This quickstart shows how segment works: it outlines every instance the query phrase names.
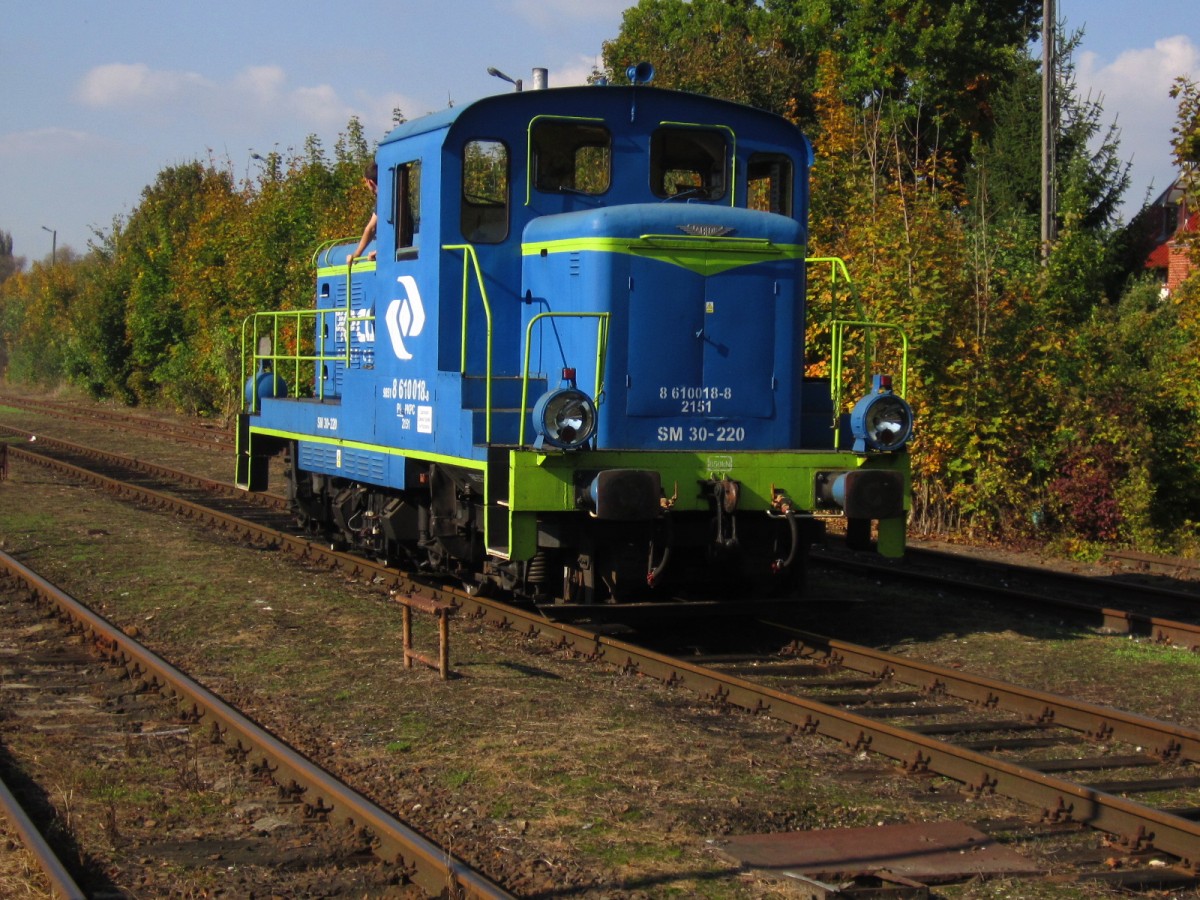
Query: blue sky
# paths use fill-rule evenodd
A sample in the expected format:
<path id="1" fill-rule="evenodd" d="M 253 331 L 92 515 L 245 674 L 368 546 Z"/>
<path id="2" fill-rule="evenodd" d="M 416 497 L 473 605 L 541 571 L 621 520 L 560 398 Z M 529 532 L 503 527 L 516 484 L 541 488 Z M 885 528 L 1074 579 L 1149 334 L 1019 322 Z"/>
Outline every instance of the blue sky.
<path id="1" fill-rule="evenodd" d="M 306 135 L 315 134 L 330 149 L 352 114 L 359 117 L 371 142 L 385 135 L 397 106 L 410 118 L 511 87 L 487 75 L 489 65 L 527 81 L 532 67 L 549 68 L 551 86 L 581 83 L 599 59 L 602 42 L 618 34 L 622 12 L 633 0 L 363 0 L 345 5 L 301 0 L 38 0 L 0 0 L 0 229 L 13 234 L 15 254 L 35 261 L 49 256 L 54 228 L 59 245 L 85 250 L 94 228 L 104 229 L 137 206 L 141 191 L 164 167 L 200 158 L 231 166 L 238 177 L 256 173 L 251 154 L 302 148 Z M 1169 143 L 1176 108 L 1166 92 L 1178 74 L 1200 80 L 1200 4 L 1195 0 L 1058 0 L 1058 14 L 1068 27 L 1086 29 L 1077 62 L 1080 91 L 1104 98 L 1106 121 L 1115 118 L 1123 131 L 1122 156 L 1132 159 L 1134 181 L 1127 198 L 1136 209 L 1150 188 L 1165 189 L 1172 177 Z"/>

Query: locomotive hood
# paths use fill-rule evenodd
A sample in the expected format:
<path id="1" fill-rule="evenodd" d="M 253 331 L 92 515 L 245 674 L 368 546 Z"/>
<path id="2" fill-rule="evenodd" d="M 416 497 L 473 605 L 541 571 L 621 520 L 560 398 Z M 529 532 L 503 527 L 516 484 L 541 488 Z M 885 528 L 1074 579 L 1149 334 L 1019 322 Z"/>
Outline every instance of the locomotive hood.
<path id="1" fill-rule="evenodd" d="M 526 246 L 565 240 L 611 239 L 634 240 L 705 238 L 750 241 L 779 248 L 802 248 L 806 242 L 803 226 L 792 218 L 726 206 L 662 202 L 611 207 L 543 216 L 531 221 L 524 230 L 523 241 Z"/>

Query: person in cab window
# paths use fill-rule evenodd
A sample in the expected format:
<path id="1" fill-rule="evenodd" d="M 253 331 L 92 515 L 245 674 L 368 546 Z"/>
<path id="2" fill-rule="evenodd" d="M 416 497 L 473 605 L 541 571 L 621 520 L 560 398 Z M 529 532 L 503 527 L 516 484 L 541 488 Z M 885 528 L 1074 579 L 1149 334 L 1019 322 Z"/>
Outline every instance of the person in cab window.
<path id="1" fill-rule="evenodd" d="M 361 238 L 356 248 L 347 258 L 347 266 L 351 265 L 355 259 L 361 257 L 369 244 L 374 240 L 377 226 L 377 213 L 373 210 L 369 220 L 365 227 Z M 374 197 L 377 193 L 377 163 L 371 162 L 364 171 L 363 180 Z M 369 260 L 376 260 L 376 251 L 372 250 L 365 256 Z"/>

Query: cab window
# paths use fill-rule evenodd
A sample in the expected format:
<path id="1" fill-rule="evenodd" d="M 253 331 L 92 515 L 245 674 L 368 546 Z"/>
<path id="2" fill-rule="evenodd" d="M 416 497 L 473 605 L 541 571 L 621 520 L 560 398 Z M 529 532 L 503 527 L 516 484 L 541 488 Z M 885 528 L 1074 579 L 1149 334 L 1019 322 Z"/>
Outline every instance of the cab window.
<path id="1" fill-rule="evenodd" d="M 416 239 L 419 232 L 420 220 L 420 161 L 413 161 L 396 166 L 393 170 L 393 207 L 391 220 L 395 231 L 395 255 L 397 259 L 416 257 Z"/>
<path id="2" fill-rule="evenodd" d="M 578 193 L 588 195 L 598 195 L 607 192 L 611 182 L 611 135 L 606 127 L 599 122 L 548 119 L 535 122 L 531 130 L 531 150 L 535 187 L 540 191 L 550 193 Z"/>
<path id="3" fill-rule="evenodd" d="M 769 154 L 761 153 L 752 155 L 747 166 L 748 180 L 747 205 L 750 209 L 781 214 L 790 217 L 792 213 L 792 160 L 783 154 Z"/>
<path id="4" fill-rule="evenodd" d="M 727 142 L 724 133 L 708 129 L 663 127 L 654 132 L 651 142 L 651 190 L 658 197 L 669 198 L 717 200 L 726 194 Z"/>
<path id="5" fill-rule="evenodd" d="M 461 209 L 461 230 L 464 238 L 471 243 L 498 243 L 507 239 L 509 228 L 510 181 L 508 148 L 502 142 L 491 140 L 473 140 L 464 146 Z"/>

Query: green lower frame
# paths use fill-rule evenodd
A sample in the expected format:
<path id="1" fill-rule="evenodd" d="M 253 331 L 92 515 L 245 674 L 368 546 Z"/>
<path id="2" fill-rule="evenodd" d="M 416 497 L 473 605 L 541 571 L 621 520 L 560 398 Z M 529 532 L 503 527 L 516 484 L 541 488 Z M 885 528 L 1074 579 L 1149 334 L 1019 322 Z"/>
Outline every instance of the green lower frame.
<path id="1" fill-rule="evenodd" d="M 905 483 L 905 510 L 909 509 L 910 485 L 909 463 L 907 454 L 866 458 L 843 452 L 801 451 L 754 452 L 598 451 L 552 454 L 513 449 L 509 454 L 509 540 L 507 556 L 527 560 L 537 551 L 537 514 L 556 511 L 567 512 L 576 510 L 575 472 L 612 469 L 644 469 L 659 472 L 665 496 L 675 499 L 671 508 L 676 512 L 710 512 L 710 500 L 697 489 L 700 482 L 727 479 L 740 483 L 739 512 L 768 512 L 775 490 L 785 491 L 798 511 L 810 513 L 817 510 L 816 473 L 871 468 L 902 472 Z M 879 520 L 877 550 L 884 557 L 901 557 L 905 551 L 906 517 Z"/>
<path id="2" fill-rule="evenodd" d="M 492 535 L 492 515 L 485 516 L 485 542 L 496 554 L 513 559 L 531 559 L 537 552 L 538 514 L 576 512 L 576 472 L 615 469 L 637 469 L 658 471 L 663 490 L 677 513 L 710 511 L 710 500 L 698 490 L 698 483 L 721 479 L 737 480 L 740 486 L 739 512 L 768 512 L 775 489 L 784 491 L 802 514 L 817 511 L 815 475 L 823 471 L 850 471 L 861 467 L 902 472 L 904 479 L 904 505 L 907 513 L 911 494 L 909 459 L 906 453 L 868 457 L 837 451 L 695 451 L 614 451 L 548 452 L 514 448 L 508 451 L 508 490 L 494 492 L 495 485 L 485 484 L 485 497 L 503 497 L 507 504 L 507 535 Z M 250 477 L 253 443 L 257 440 L 278 449 L 282 441 L 314 442 L 418 459 L 425 462 L 483 470 L 486 482 L 495 470 L 482 461 L 409 451 L 383 446 L 253 427 L 247 415 L 238 423 L 238 485 L 251 490 L 266 489 L 264 464 L 260 484 Z M 906 544 L 906 516 L 878 521 L 877 552 L 892 559 L 903 556 Z"/>

